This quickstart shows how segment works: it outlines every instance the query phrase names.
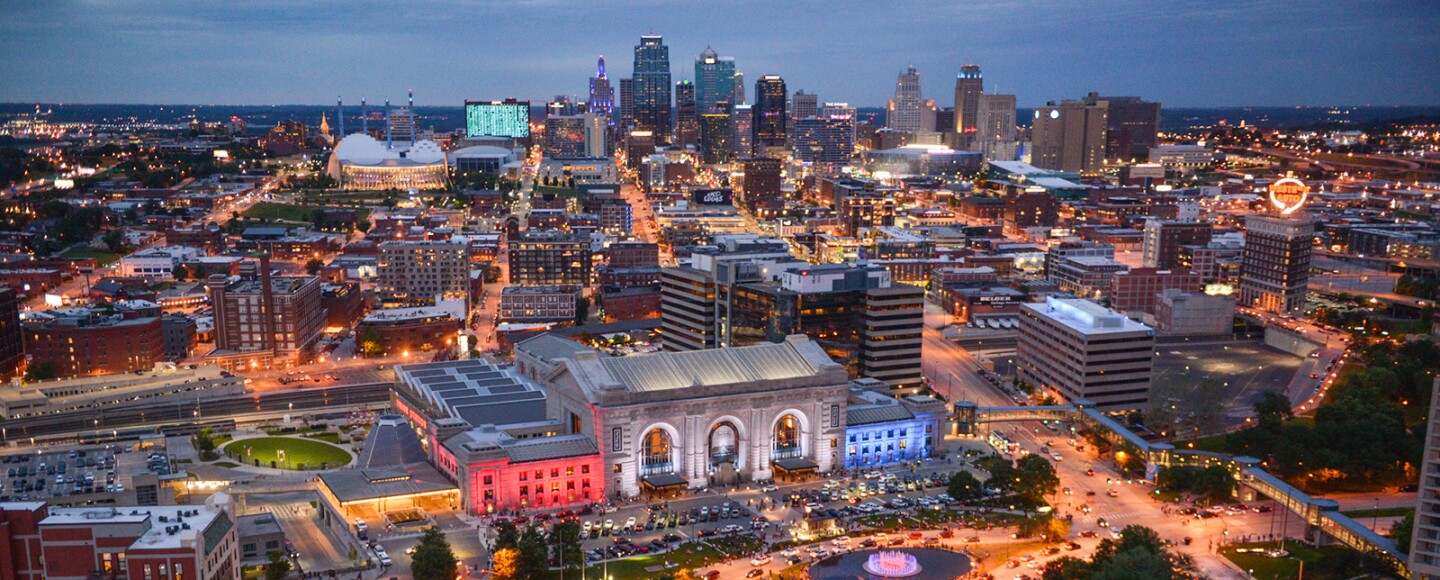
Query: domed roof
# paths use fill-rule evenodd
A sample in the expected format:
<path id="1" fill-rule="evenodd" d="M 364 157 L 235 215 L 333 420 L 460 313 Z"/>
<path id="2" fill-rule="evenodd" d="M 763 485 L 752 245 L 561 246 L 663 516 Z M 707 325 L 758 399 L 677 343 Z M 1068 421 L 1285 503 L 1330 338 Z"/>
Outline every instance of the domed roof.
<path id="1" fill-rule="evenodd" d="M 394 149 L 390 149 L 369 135 L 361 133 L 354 133 L 343 138 L 335 148 L 334 155 L 344 163 L 356 165 L 407 164 L 434 164 L 444 162 L 445 154 L 438 144 L 429 140 L 417 141 L 413 146 L 398 143 Z"/>

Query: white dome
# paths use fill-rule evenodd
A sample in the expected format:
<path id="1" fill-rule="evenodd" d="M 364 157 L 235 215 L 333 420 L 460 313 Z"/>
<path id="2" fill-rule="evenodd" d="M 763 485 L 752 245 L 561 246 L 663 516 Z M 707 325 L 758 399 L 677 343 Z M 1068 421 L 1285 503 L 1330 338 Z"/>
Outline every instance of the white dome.
<path id="1" fill-rule="evenodd" d="M 418 141 L 413 145 L 396 143 L 394 149 L 389 149 L 385 145 L 367 134 L 356 133 L 344 137 L 335 148 L 334 155 L 343 163 L 357 165 L 378 165 L 386 163 L 405 162 L 420 165 L 443 163 L 446 155 L 437 143 L 429 140 Z"/>

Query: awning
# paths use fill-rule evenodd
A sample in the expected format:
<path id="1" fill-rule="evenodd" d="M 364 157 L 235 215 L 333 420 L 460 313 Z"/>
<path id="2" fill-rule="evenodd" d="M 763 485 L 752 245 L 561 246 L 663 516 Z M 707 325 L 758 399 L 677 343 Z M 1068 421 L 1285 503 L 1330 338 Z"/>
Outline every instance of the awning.
<path id="1" fill-rule="evenodd" d="M 676 487 L 683 487 L 688 486 L 688 480 L 673 473 L 661 474 L 642 477 L 641 484 L 645 487 L 652 490 L 659 490 Z"/>
<path id="2" fill-rule="evenodd" d="M 781 470 L 790 473 L 805 471 L 809 471 L 818 469 L 818 465 L 810 460 L 802 458 L 794 458 L 790 459 L 783 459 L 774 461 L 772 465 Z"/>

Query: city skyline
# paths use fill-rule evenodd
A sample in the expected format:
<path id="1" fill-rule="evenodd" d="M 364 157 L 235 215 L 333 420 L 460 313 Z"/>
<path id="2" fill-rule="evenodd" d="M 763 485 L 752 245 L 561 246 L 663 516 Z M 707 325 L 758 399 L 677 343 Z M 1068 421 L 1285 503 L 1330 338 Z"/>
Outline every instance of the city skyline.
<path id="1" fill-rule="evenodd" d="M 1440 40 L 1426 32 L 1440 24 L 1440 14 L 1419 4 L 1356 12 L 1337 4 L 1227 3 L 1199 8 L 1186 5 L 1144 6 L 1121 2 L 1068 7 L 1019 2 L 956 6 L 918 2 L 867 15 L 857 3 L 819 12 L 802 7 L 697 6 L 638 1 L 608 7 L 605 16 L 627 24 L 598 29 L 587 5 L 553 0 L 495 7 L 465 2 L 424 5 L 397 15 L 377 3 L 343 11 L 333 4 L 251 3 L 243 7 L 92 3 L 82 11 L 62 5 L 8 5 L 0 22 L 0 45 L 11 58 L 0 64 L 0 75 L 20 80 L 0 88 L 2 102 L 157 104 L 324 104 L 340 94 L 380 101 L 388 87 L 414 87 L 425 105 L 458 105 L 468 98 L 542 99 L 557 94 L 584 95 L 597 55 L 608 54 L 623 61 L 611 78 L 630 77 L 627 54 L 641 34 L 662 34 L 673 53 L 670 70 L 675 80 L 693 80 L 690 63 L 708 46 L 734 59 L 749 78 L 778 73 L 794 88 L 867 107 L 882 106 L 892 90 L 892 76 L 912 65 L 931 80 L 923 97 L 945 103 L 951 79 L 964 63 L 980 64 L 986 72 L 988 91 L 1015 94 L 1023 108 L 1099 91 L 1104 94 L 1137 94 L 1170 106 L 1409 105 L 1433 103 L 1440 73 L 1424 60 L 1440 48 Z M 441 27 L 475 31 L 466 38 L 432 34 Z M 838 25 L 862 42 L 833 43 Z M 536 39 L 535 26 L 551 32 Z"/>

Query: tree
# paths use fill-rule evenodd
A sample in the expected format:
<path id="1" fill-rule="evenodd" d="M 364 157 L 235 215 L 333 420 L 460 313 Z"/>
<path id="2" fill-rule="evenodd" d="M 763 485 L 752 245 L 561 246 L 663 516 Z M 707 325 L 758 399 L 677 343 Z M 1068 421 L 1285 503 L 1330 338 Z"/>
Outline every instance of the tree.
<path id="1" fill-rule="evenodd" d="M 457 571 L 457 561 L 445 535 L 437 527 L 431 526 L 425 530 L 417 547 L 411 558 L 412 577 L 416 580 L 450 580 L 456 577 Z"/>
<path id="2" fill-rule="evenodd" d="M 117 229 L 108 231 L 102 236 L 102 240 L 110 251 L 116 253 L 123 253 L 125 248 L 123 232 Z"/>
<path id="3" fill-rule="evenodd" d="M 1019 473 L 1014 463 L 1007 459 L 996 456 L 996 460 L 990 462 L 981 468 L 989 471 L 990 476 L 985 482 L 986 486 L 1001 491 L 1015 491 Z"/>
<path id="4" fill-rule="evenodd" d="M 521 533 L 517 547 L 520 553 L 518 570 L 521 578 L 541 578 L 548 569 L 547 543 L 541 530 L 533 526 L 527 526 L 525 530 Z"/>
<path id="5" fill-rule="evenodd" d="M 313 258 L 305 263 L 304 267 L 307 273 L 313 276 L 319 273 L 319 272 L 324 266 L 324 262 L 317 258 Z"/>
<path id="6" fill-rule="evenodd" d="M 27 370 L 26 379 L 27 382 L 34 382 L 50 380 L 57 378 L 57 372 L 55 364 L 50 361 L 43 361 L 32 366 Z"/>
<path id="7" fill-rule="evenodd" d="M 1388 534 L 1401 551 L 1409 552 L 1414 528 L 1415 518 L 1415 511 L 1410 511 L 1400 520 L 1391 525 Z"/>
<path id="8" fill-rule="evenodd" d="M 507 521 L 502 521 L 495 524 L 496 538 L 494 545 L 494 549 L 514 548 L 518 547 L 520 534 L 514 523 Z"/>
<path id="9" fill-rule="evenodd" d="M 576 305 L 576 315 L 575 322 L 576 326 L 583 326 L 588 318 L 589 316 L 590 300 L 584 296 L 577 298 Z"/>
<path id="10" fill-rule="evenodd" d="M 951 476 L 947 486 L 947 494 L 956 500 L 964 502 L 977 500 L 983 497 L 983 485 L 971 472 L 961 469 Z"/>
<path id="11" fill-rule="evenodd" d="M 1292 409 L 1289 400 L 1282 394 L 1276 391 L 1265 391 L 1252 407 L 1258 417 L 1263 420 L 1267 417 L 1276 417 L 1282 419 L 1289 419 L 1292 415 Z"/>
<path id="12" fill-rule="evenodd" d="M 208 426 L 199 430 L 192 438 L 192 442 L 195 448 L 200 454 L 201 460 L 212 460 L 216 458 L 215 450 L 216 446 L 211 430 Z"/>
<path id="13" fill-rule="evenodd" d="M 383 355 L 385 351 L 383 340 L 379 333 L 372 328 L 366 328 L 361 331 L 357 337 L 357 345 L 364 356 L 374 356 Z"/>
<path id="14" fill-rule="evenodd" d="M 266 580 L 284 580 L 288 575 L 292 567 L 291 563 L 279 550 L 272 550 L 267 554 L 268 560 L 265 571 L 265 576 Z"/>
<path id="15" fill-rule="evenodd" d="M 506 547 L 496 551 L 493 556 L 493 572 L 492 576 L 497 580 L 514 580 L 521 577 L 519 568 L 520 554 L 516 548 L 512 547 Z"/>
<path id="16" fill-rule="evenodd" d="M 1044 501 L 1044 496 L 1054 494 L 1059 485 L 1060 481 L 1050 460 L 1042 456 L 1032 454 L 1024 457 L 1016 462 L 1017 478 L 1015 490 L 1022 498 L 1039 503 Z"/>
<path id="17" fill-rule="evenodd" d="M 172 276 L 179 281 L 183 281 L 190 277 L 190 274 L 188 269 L 183 263 L 175 265 L 172 269 Z"/>
<path id="18" fill-rule="evenodd" d="M 1092 570 L 1090 563 L 1072 556 L 1063 556 L 1047 563 L 1043 568 L 1041 574 L 1041 580 L 1089 580 Z"/>
<path id="19" fill-rule="evenodd" d="M 552 557 L 552 561 L 555 565 L 573 569 L 577 569 L 583 564 L 584 560 L 580 537 L 580 525 L 574 521 L 562 521 L 554 525 L 549 536 Z"/>

